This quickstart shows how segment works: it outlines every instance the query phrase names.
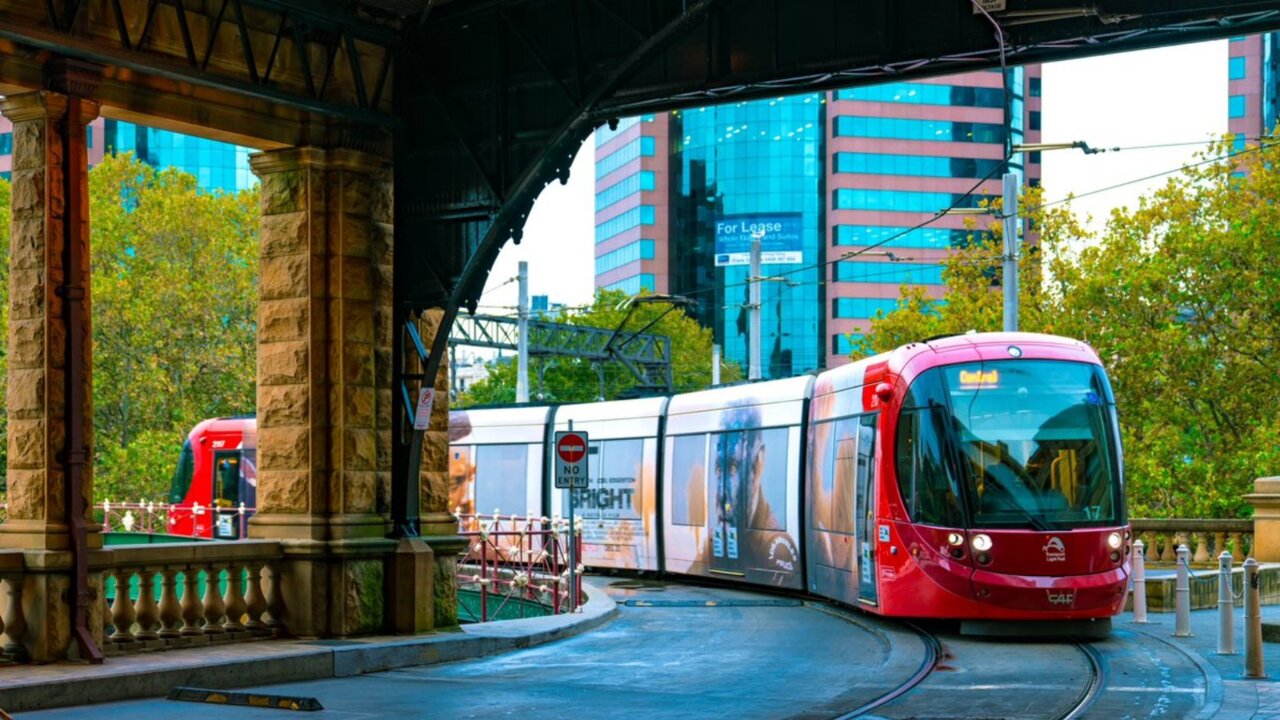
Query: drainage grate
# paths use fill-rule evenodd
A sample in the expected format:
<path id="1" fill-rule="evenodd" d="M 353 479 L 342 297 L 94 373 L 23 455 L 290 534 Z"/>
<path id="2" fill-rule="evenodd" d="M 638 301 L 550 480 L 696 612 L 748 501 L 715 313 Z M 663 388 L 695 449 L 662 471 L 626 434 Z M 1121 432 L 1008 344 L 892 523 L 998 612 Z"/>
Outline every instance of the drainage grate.
<path id="1" fill-rule="evenodd" d="M 630 607 L 796 607 L 803 606 L 803 601 L 781 599 L 773 600 L 763 599 L 759 600 L 751 599 L 695 600 L 647 600 L 639 599 L 626 601 L 624 605 Z"/>

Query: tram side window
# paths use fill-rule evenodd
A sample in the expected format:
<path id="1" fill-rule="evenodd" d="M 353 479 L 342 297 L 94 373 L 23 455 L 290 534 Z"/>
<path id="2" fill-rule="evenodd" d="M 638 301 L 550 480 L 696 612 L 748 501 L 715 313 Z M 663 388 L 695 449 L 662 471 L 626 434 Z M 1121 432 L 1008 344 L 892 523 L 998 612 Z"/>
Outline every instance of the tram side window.
<path id="1" fill-rule="evenodd" d="M 707 522 L 707 480 L 706 457 L 707 435 L 701 434 L 674 437 L 672 459 L 672 522 L 679 525 L 696 526 L 705 526 Z"/>
<path id="2" fill-rule="evenodd" d="M 475 492 L 477 512 L 483 514 L 493 513 L 497 509 L 506 514 L 528 514 L 526 490 L 528 454 L 528 445 L 483 445 L 476 448 L 476 487 Z"/>
<path id="3" fill-rule="evenodd" d="M 181 504 L 186 500 L 193 481 L 194 471 L 194 457 L 191 443 L 188 438 L 183 444 L 175 472 L 171 482 L 171 489 L 169 495 L 169 504 Z"/>
<path id="4" fill-rule="evenodd" d="M 903 410 L 897 427 L 896 460 L 899 487 L 913 522 L 948 527 L 960 527 L 964 523 L 959 507 L 957 487 L 943 452 L 940 428 L 943 416 L 938 410 L 922 409 Z"/>

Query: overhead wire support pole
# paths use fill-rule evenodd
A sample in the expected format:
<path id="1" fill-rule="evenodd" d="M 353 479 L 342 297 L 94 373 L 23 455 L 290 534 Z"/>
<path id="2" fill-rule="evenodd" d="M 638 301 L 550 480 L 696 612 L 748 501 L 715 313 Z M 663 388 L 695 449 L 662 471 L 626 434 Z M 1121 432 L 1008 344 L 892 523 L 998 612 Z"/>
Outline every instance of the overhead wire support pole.
<path id="1" fill-rule="evenodd" d="M 1017 173 L 1005 173 L 1003 177 L 1003 277 L 1002 281 L 1003 293 L 1003 329 L 1007 332 L 1016 332 L 1018 328 L 1019 301 L 1018 296 L 1019 287 L 1018 268 L 1020 245 L 1018 235 L 1018 202 L 1019 180 Z"/>
<path id="2" fill-rule="evenodd" d="M 529 398 L 529 312 L 528 283 L 528 271 L 527 262 L 521 260 L 518 265 L 518 334 L 517 341 L 518 345 L 516 395 L 516 403 L 529 403 Z"/>
<path id="3" fill-rule="evenodd" d="M 749 293 L 749 340 L 749 380 L 758 380 L 762 378 L 761 361 L 761 280 L 761 259 L 762 251 L 760 238 L 754 236 L 751 243 L 749 274 L 750 278 Z"/>

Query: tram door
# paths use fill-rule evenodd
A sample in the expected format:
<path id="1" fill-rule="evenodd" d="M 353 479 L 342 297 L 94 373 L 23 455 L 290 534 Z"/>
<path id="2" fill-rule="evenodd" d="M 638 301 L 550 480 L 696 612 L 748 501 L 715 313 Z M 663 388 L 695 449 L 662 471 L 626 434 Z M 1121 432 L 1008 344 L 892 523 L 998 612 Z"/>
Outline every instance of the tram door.
<path id="1" fill-rule="evenodd" d="M 239 451 L 219 451 L 214 453 L 213 508 L 215 515 L 214 536 L 219 539 L 240 539 L 239 507 L 241 500 L 241 486 L 240 455 Z"/>
<path id="2" fill-rule="evenodd" d="M 861 418 L 857 428 L 858 436 L 856 462 L 855 535 L 857 544 L 859 576 L 859 600 L 871 604 L 878 603 L 876 578 L 877 570 L 875 562 L 876 555 L 877 529 L 875 519 L 874 475 L 875 415 L 866 415 Z"/>

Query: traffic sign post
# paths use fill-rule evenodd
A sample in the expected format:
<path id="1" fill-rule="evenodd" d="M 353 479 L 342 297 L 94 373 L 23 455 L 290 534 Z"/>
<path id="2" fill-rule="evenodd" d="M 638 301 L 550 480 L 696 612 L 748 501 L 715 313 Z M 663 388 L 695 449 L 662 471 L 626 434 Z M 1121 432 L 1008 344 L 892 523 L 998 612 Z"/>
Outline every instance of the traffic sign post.
<path id="1" fill-rule="evenodd" d="M 554 437 L 555 459 L 555 485 L 557 489 L 568 489 L 569 557 L 569 595 L 571 612 L 577 612 L 578 600 L 576 582 L 577 546 L 574 512 L 574 490 L 588 488 L 588 458 L 589 441 L 587 432 L 575 432 L 570 421 L 568 431 L 557 431 Z"/>

